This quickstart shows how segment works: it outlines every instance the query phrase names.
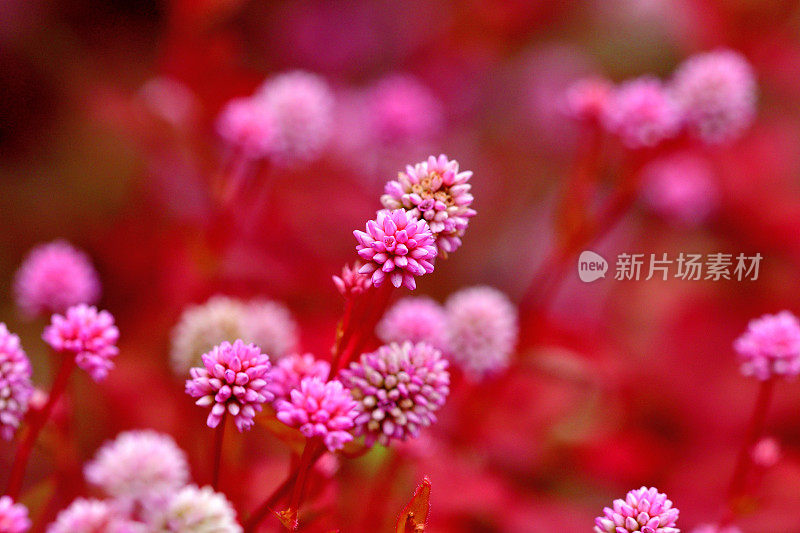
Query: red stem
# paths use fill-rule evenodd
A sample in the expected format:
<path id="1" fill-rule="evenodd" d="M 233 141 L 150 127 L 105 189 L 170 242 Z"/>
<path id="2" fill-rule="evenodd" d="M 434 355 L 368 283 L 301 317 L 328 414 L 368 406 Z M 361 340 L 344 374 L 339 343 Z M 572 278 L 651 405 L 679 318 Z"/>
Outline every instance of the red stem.
<path id="1" fill-rule="evenodd" d="M 34 446 L 42 429 L 49 418 L 56 403 L 66 389 L 70 375 L 75 364 L 74 357 L 70 354 L 63 354 L 59 370 L 54 379 L 48 399 L 41 411 L 33 416 L 15 457 L 10 476 L 6 494 L 15 500 L 18 498 L 22 485 L 26 468 Z"/>
<path id="2" fill-rule="evenodd" d="M 218 490 L 220 477 L 222 458 L 223 444 L 225 428 L 227 420 L 227 412 L 225 412 L 219 424 L 214 433 L 214 440 L 213 451 L 214 455 L 213 459 L 212 488 L 216 491 Z"/>

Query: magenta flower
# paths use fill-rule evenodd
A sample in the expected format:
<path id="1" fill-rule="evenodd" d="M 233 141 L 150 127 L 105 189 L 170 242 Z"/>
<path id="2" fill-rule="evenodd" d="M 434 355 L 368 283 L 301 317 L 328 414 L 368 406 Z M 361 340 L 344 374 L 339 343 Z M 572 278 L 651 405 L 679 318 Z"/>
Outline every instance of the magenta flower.
<path id="1" fill-rule="evenodd" d="M 307 438 L 320 437 L 329 451 L 336 451 L 354 438 L 349 432 L 354 426 L 354 419 L 358 415 L 357 404 L 348 390 L 344 388 L 341 382 L 336 380 L 326 381 L 317 377 L 307 377 L 302 380 L 298 389 L 291 390 L 289 400 L 276 401 L 277 418 L 288 426 L 295 427 Z"/>
<path id="2" fill-rule="evenodd" d="M 413 343 L 426 342 L 438 349 L 444 351 L 447 344 L 447 317 L 441 305 L 427 297 L 406 297 L 396 302 L 386 313 L 376 327 L 376 335 L 385 343 L 409 341 Z"/>
<path id="3" fill-rule="evenodd" d="M 379 140 L 389 143 L 405 143 L 429 139 L 440 131 L 443 125 L 443 112 L 442 105 L 433 93 L 415 77 L 408 75 L 394 74 L 383 79 L 373 86 L 366 96 L 367 118 L 371 123 L 373 133 Z"/>
<path id="4" fill-rule="evenodd" d="M 746 332 L 734 341 L 734 348 L 738 354 L 741 363 L 740 370 L 746 376 L 753 376 L 760 380 L 766 380 L 777 376 L 792 377 L 800 375 L 800 322 L 790 311 L 783 311 L 774 315 L 766 315 L 750 321 Z"/>
<path id="5" fill-rule="evenodd" d="M 94 304 L 100 297 L 100 283 L 96 273 L 88 257 L 83 253 L 64 241 L 55 241 L 50 243 L 38 245 L 29 252 L 16 274 L 14 282 L 14 287 L 17 303 L 24 313 L 30 316 L 48 315 L 52 313 L 63 313 L 71 306 L 83 303 Z"/>
<path id="6" fill-rule="evenodd" d="M 358 270 L 363 274 L 371 274 L 371 282 L 378 288 L 387 277 L 395 287 L 405 286 L 411 290 L 416 288 L 415 277 L 434 271 L 433 260 L 438 253 L 428 224 L 423 220 L 418 220 L 400 208 L 393 211 L 383 210 L 379 211 L 375 220 L 367 221 L 366 232 L 355 230 L 354 234 L 358 242 L 357 249 L 359 256 L 368 262 Z"/>
<path id="7" fill-rule="evenodd" d="M 477 380 L 500 372 L 507 367 L 516 344 L 519 332 L 516 306 L 508 298 L 505 294 L 491 287 L 485 286 L 478 286 L 460 290 L 449 297 L 445 304 L 448 326 L 448 355 L 452 361 L 462 369 L 469 378 Z"/>
<path id="8" fill-rule="evenodd" d="M 371 277 L 359 272 L 362 265 L 360 261 L 356 261 L 352 267 L 346 265 L 343 267 L 341 276 L 332 276 L 334 284 L 339 292 L 347 298 L 356 295 L 361 294 L 372 287 Z"/>
<path id="9" fill-rule="evenodd" d="M 671 83 L 671 91 L 682 110 L 689 129 L 703 141 L 713 144 L 729 141 L 739 136 L 753 121 L 756 113 L 757 87 L 754 72 L 747 60 L 739 53 L 729 50 L 718 50 L 692 56 L 678 67 Z"/>
<path id="10" fill-rule="evenodd" d="M 271 379 L 266 388 L 274 395 L 274 403 L 280 400 L 287 400 L 291 391 L 299 388 L 302 380 L 308 377 L 316 377 L 326 382 L 330 369 L 330 365 L 327 361 L 315 359 L 311 353 L 301 354 L 291 354 L 279 360 L 273 367 L 270 373 Z"/>
<path id="11" fill-rule="evenodd" d="M 716 208 L 719 194 L 714 174 L 708 162 L 699 156 L 688 153 L 679 153 L 652 161 L 642 170 L 641 181 L 641 196 L 645 203 L 655 212 L 670 221 L 683 225 L 692 226 L 702 223 Z"/>
<path id="12" fill-rule="evenodd" d="M 78 498 L 68 507 L 59 513 L 54 522 L 48 526 L 46 533 L 143 533 L 141 526 L 122 517 L 120 512 L 107 502 L 91 499 Z"/>
<path id="13" fill-rule="evenodd" d="M 0 322 L 0 436 L 6 440 L 12 439 L 26 412 L 34 389 L 31 380 L 32 371 L 30 363 L 20 344 L 19 337 L 9 332 L 5 324 Z"/>
<path id="14" fill-rule="evenodd" d="M 28 517 L 28 511 L 26 507 L 21 504 L 15 504 L 11 497 L 7 496 L 0 496 L 0 532 L 7 533 L 25 533 L 30 529 L 31 523 Z"/>
<path id="15" fill-rule="evenodd" d="M 655 488 L 640 487 L 642 488 L 628 492 L 626 498 L 614 500 L 612 508 L 606 507 L 604 511 L 604 515 L 595 519 L 594 533 L 626 533 L 630 532 L 653 533 L 677 533 L 681 531 L 676 527 L 679 511 L 664 493 L 659 493 Z"/>
<path id="16" fill-rule="evenodd" d="M 675 136 L 679 132 L 681 117 L 680 110 L 669 93 L 657 79 L 650 77 L 643 77 L 623 83 L 614 90 L 606 108 L 602 123 L 609 131 L 618 135 L 626 147 L 633 148 L 651 147 L 668 138 Z"/>
<path id="17" fill-rule="evenodd" d="M 355 421 L 357 434 L 365 435 L 367 445 L 371 447 L 376 441 L 387 446 L 392 439 L 404 440 L 409 437 L 416 437 L 422 427 L 427 427 L 436 421 L 435 412 L 444 405 L 449 389 L 450 378 L 447 360 L 443 358 L 440 351 L 425 343 L 414 344 L 406 342 L 402 344 L 394 343 L 380 347 L 377 351 L 362 355 L 360 359 L 341 371 L 340 378 L 358 403 L 359 414 Z"/>
<path id="18" fill-rule="evenodd" d="M 51 324 L 45 328 L 42 338 L 57 352 L 74 354 L 77 365 L 88 373 L 94 381 L 103 381 L 114 365 L 112 359 L 119 351 L 116 345 L 119 335 L 119 331 L 115 325 L 113 316 L 107 311 L 98 311 L 96 307 L 80 304 L 67 309 L 65 316 L 54 314 L 51 319 Z"/>
<path id="19" fill-rule="evenodd" d="M 575 82 L 567 88 L 564 103 L 564 111 L 568 116 L 577 120 L 598 121 L 603 117 L 614 90 L 613 84 L 604 78 L 584 78 Z"/>
<path id="20" fill-rule="evenodd" d="M 385 187 L 385 193 L 380 200 L 387 209 L 405 209 L 411 217 L 425 220 L 429 225 L 439 251 L 444 257 L 459 247 L 470 218 L 477 213 L 471 207 L 474 198 L 470 192 L 471 186 L 468 182 L 472 175 L 472 171 L 459 171 L 459 163 L 455 160 L 450 160 L 443 154 L 438 157 L 430 156 L 427 160 L 412 166 L 407 166 L 406 171 L 398 174 L 397 180 L 389 181 Z"/>
<path id="21" fill-rule="evenodd" d="M 207 418 L 207 426 L 214 428 L 218 426 L 226 412 L 233 416 L 237 429 L 241 432 L 252 428 L 256 412 L 261 411 L 263 403 L 273 400 L 273 394 L 267 390 L 270 366 L 269 358 L 256 346 L 237 339 L 232 345 L 228 342 L 223 342 L 202 356 L 204 368 L 195 367 L 190 370 L 191 379 L 186 381 L 186 393 L 197 399 L 196 404 L 203 407 L 213 406 Z"/>
<path id="22" fill-rule="evenodd" d="M 275 120 L 268 108 L 255 98 L 235 98 L 227 103 L 220 112 L 216 122 L 216 129 L 221 138 L 229 145 L 238 151 L 239 155 L 245 159 L 252 160 L 268 157 L 274 148 L 276 133 L 276 127 Z"/>

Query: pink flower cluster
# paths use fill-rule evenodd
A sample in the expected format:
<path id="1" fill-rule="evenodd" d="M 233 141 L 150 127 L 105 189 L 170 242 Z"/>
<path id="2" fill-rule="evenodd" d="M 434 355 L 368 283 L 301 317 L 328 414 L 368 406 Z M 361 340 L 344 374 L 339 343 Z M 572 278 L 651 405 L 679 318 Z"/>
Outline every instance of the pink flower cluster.
<path id="1" fill-rule="evenodd" d="M 606 106 L 603 119 L 606 129 L 618 135 L 623 143 L 630 148 L 651 147 L 677 134 L 681 124 L 680 109 L 668 91 L 660 81 L 652 77 L 644 77 L 623 83 L 614 90 Z"/>
<path id="2" fill-rule="evenodd" d="M 386 143 L 417 141 L 421 139 L 429 139 L 441 130 L 443 123 L 443 114 L 442 105 L 429 89 L 413 76 L 400 74 L 393 74 L 379 81 L 368 91 L 365 104 L 372 134 L 379 140 Z"/>
<path id="3" fill-rule="evenodd" d="M 257 346 L 237 340 L 232 344 L 225 341 L 202 356 L 204 368 L 195 367 L 190 370 L 191 379 L 186 381 L 186 393 L 197 399 L 196 404 L 203 407 L 212 406 L 206 422 L 213 429 L 218 426 L 226 412 L 233 417 L 236 427 L 241 432 L 252 428 L 256 413 L 262 410 L 262 404 L 273 399 L 273 395 L 268 389 L 270 364 L 269 357 L 261 352 Z"/>
<path id="4" fill-rule="evenodd" d="M 108 311 L 98 311 L 96 307 L 80 304 L 67 309 L 64 316 L 56 314 L 51 317 L 51 324 L 43 331 L 43 339 L 55 350 L 62 353 L 74 355 L 76 364 L 84 370 L 96 381 L 103 381 L 114 365 L 112 359 L 119 351 L 116 345 L 119 335 L 119 331 L 115 325 L 113 316 Z"/>
<path id="5" fill-rule="evenodd" d="M 9 332 L 5 324 L 0 322 L 0 437 L 6 440 L 11 440 L 26 413 L 30 399 L 33 393 L 33 387 L 31 381 L 32 369 L 29 361 L 20 344 L 19 337 Z"/>
<path id="6" fill-rule="evenodd" d="M 376 335 L 385 343 L 409 341 L 413 343 L 426 342 L 439 349 L 446 352 L 447 340 L 447 317 L 441 305 L 428 297 L 406 297 L 395 303 L 387 312 L 376 327 Z"/>
<path id="7" fill-rule="evenodd" d="M 0 532 L 7 533 L 25 533 L 31 528 L 31 522 L 28 517 L 28 511 L 26 507 L 21 504 L 15 504 L 13 500 L 8 496 L 0 496 Z"/>
<path id="8" fill-rule="evenodd" d="M 333 282 L 339 292 L 347 298 L 352 296 L 361 294 L 372 287 L 372 283 L 371 276 L 360 273 L 359 271 L 362 265 L 360 261 L 356 261 L 353 266 L 346 265 L 343 267 L 341 276 L 333 275 Z"/>
<path id="9" fill-rule="evenodd" d="M 741 364 L 741 372 L 747 376 L 753 376 L 760 380 L 765 380 L 780 376 L 785 377 L 794 377 L 800 374 L 800 322 L 797 317 L 788 311 L 783 311 L 774 315 L 766 315 L 750 321 L 746 332 L 734 341 L 734 348 L 738 354 Z"/>
<path id="10" fill-rule="evenodd" d="M 274 403 L 288 399 L 291 391 L 300 388 L 301 381 L 309 377 L 316 377 L 326 382 L 330 369 L 330 363 L 323 360 L 317 360 L 312 354 L 291 354 L 279 360 L 273 367 L 270 373 L 271 379 L 266 388 L 274 395 Z"/>
<path id="11" fill-rule="evenodd" d="M 634 532 L 649 533 L 679 533 L 680 530 L 676 527 L 679 511 L 667 497 L 654 488 L 641 487 L 640 489 L 629 491 L 624 500 L 620 499 L 614 500 L 612 507 L 605 507 L 602 516 L 595 519 L 594 533 L 630 533 Z"/>

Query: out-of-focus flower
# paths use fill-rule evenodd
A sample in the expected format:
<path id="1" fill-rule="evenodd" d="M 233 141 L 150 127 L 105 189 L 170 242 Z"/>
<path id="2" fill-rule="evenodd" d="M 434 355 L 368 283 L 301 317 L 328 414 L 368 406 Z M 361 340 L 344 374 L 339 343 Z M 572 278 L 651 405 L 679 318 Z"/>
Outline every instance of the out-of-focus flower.
<path id="1" fill-rule="evenodd" d="M 47 315 L 53 313 L 63 313 L 71 306 L 82 303 L 91 304 L 96 303 L 100 295 L 100 283 L 96 272 L 87 256 L 64 241 L 55 241 L 50 243 L 38 245 L 31 250 L 16 273 L 14 284 L 14 290 L 18 306 L 29 316 Z"/>
<path id="2" fill-rule="evenodd" d="M 564 111 L 568 116 L 577 120 L 600 121 L 604 115 L 614 89 L 613 83 L 603 78 L 592 77 L 578 80 L 567 88 L 564 101 Z"/>
<path id="3" fill-rule="evenodd" d="M 692 56 L 678 67 L 671 83 L 671 91 L 683 112 L 686 124 L 699 138 L 708 143 L 719 143 L 732 140 L 740 135 L 752 122 L 756 114 L 757 86 L 754 73 L 748 61 L 737 52 L 723 49 Z"/>
<path id="4" fill-rule="evenodd" d="M 443 154 L 438 157 L 430 156 L 427 160 L 412 166 L 407 166 L 406 171 L 398 174 L 397 180 L 389 181 L 385 187 L 385 193 L 380 200 L 387 209 L 405 209 L 412 218 L 423 219 L 427 222 L 436 241 L 436 245 L 443 256 L 454 251 L 460 246 L 470 218 L 477 213 L 470 207 L 474 199 L 470 192 L 471 186 L 468 182 L 472 175 L 472 171 L 459 171 L 459 163 L 455 160 L 450 160 Z"/>
<path id="5" fill-rule="evenodd" d="M 237 429 L 241 432 L 253 427 L 255 412 L 262 411 L 262 403 L 273 400 L 273 394 L 267 390 L 270 366 L 269 357 L 261 352 L 257 346 L 237 340 L 232 344 L 225 341 L 202 356 L 205 368 L 194 367 L 190 371 L 191 379 L 186 381 L 186 393 L 197 399 L 196 404 L 203 407 L 212 406 L 206 422 L 213 429 L 218 426 L 226 412 L 233 416 Z"/>
<path id="6" fill-rule="evenodd" d="M 329 451 L 336 451 L 354 438 L 349 432 L 354 426 L 354 419 L 358 415 L 357 404 L 350 393 L 339 380 L 326 381 L 317 377 L 307 377 L 301 380 L 299 388 L 290 391 L 290 399 L 276 402 L 277 418 L 284 423 L 299 430 L 306 438 L 320 437 Z"/>
<path id="7" fill-rule="evenodd" d="M 667 498 L 666 494 L 661 493 L 655 488 L 640 487 L 642 488 L 630 491 L 624 500 L 620 499 L 614 500 L 612 507 L 604 507 L 604 515 L 595 519 L 594 533 L 625 533 L 630 532 L 653 533 L 679 533 L 676 523 L 680 511 L 673 507 L 672 501 Z"/>
<path id="8" fill-rule="evenodd" d="M 413 343 L 426 342 L 441 350 L 446 351 L 447 339 L 447 319 L 443 307 L 429 297 L 407 297 L 400 300 L 389 309 L 376 327 L 376 335 L 385 343 L 409 341 Z"/>
<path id="9" fill-rule="evenodd" d="M 0 436 L 6 440 L 11 440 L 27 410 L 34 389 L 31 381 L 32 369 L 27 356 L 21 346 L 18 336 L 9 332 L 5 324 L 0 322 Z"/>
<path id="10" fill-rule="evenodd" d="M 242 529 L 236 520 L 236 512 L 223 494 L 215 492 L 208 486 L 201 488 L 191 485 L 185 487 L 173 495 L 163 509 L 150 514 L 148 531 L 155 533 L 241 533 Z"/>
<path id="11" fill-rule="evenodd" d="M 366 444 L 370 446 L 377 442 L 387 446 L 392 439 L 404 440 L 409 437 L 416 437 L 422 427 L 427 427 L 437 420 L 435 413 L 444 403 L 449 393 L 449 382 L 448 361 L 442 357 L 441 352 L 429 344 L 405 342 L 401 344 L 394 343 L 380 347 L 377 351 L 362 355 L 360 359 L 341 371 L 340 377 L 345 386 L 349 388 L 358 405 L 359 414 L 355 421 L 357 434 L 365 435 Z"/>
<path id="12" fill-rule="evenodd" d="M 186 126 L 193 122 L 198 111 L 198 102 L 194 94 L 186 85 L 175 79 L 167 77 L 156 77 L 146 82 L 139 90 L 139 96 L 150 111 L 157 116 L 176 127 Z"/>
<path id="13" fill-rule="evenodd" d="M 28 517 L 28 511 L 26 507 L 21 504 L 15 504 L 13 500 L 8 496 L 2 496 L 0 499 L 0 531 L 4 533 L 25 533 L 30 529 L 31 523 Z"/>
<path id="14" fill-rule="evenodd" d="M 441 103 L 426 86 L 413 76 L 396 74 L 382 79 L 371 88 L 366 97 L 367 117 L 372 126 L 373 132 L 379 140 L 387 143 L 418 141 L 431 138 L 441 130 L 443 123 L 443 112 Z"/>
<path id="15" fill-rule="evenodd" d="M 356 295 L 361 294 L 372 286 L 371 277 L 359 272 L 362 265 L 360 261 L 356 261 L 353 266 L 346 265 L 343 267 L 341 276 L 333 275 L 333 281 L 338 291 L 347 298 Z"/>
<path id="16" fill-rule="evenodd" d="M 147 430 L 137 430 L 120 433 L 113 441 L 106 442 L 97 452 L 94 458 L 84 466 L 85 478 L 92 484 L 99 487 L 108 495 L 117 499 L 134 502 L 162 496 L 177 490 L 186 485 L 189 479 L 188 463 L 185 453 L 178 447 L 170 436 Z"/>
<path id="17" fill-rule="evenodd" d="M 323 360 L 317 360 L 312 354 L 291 354 L 283 358 L 276 363 L 270 372 L 271 380 L 266 387 L 275 397 L 274 402 L 288 399 L 291 391 L 299 388 L 302 380 L 308 377 L 316 377 L 324 381 L 326 380 L 330 371 L 330 363 Z"/>
<path id="18" fill-rule="evenodd" d="M 781 449 L 780 445 L 776 439 L 770 437 L 766 437 L 761 439 L 755 444 L 751 450 L 751 457 L 754 464 L 763 468 L 769 468 L 777 464 L 781 457 Z"/>
<path id="19" fill-rule="evenodd" d="M 43 338 L 56 352 L 74 354 L 77 365 L 88 373 L 94 381 L 103 381 L 114 365 L 112 359 L 119 351 L 116 345 L 119 335 L 119 331 L 115 325 L 113 316 L 107 311 L 103 310 L 98 312 L 97 307 L 81 304 L 68 308 L 65 315 L 54 314 L 51 319 L 51 324 L 44 329 Z"/>
<path id="20" fill-rule="evenodd" d="M 518 333 L 517 310 L 505 294 L 491 287 L 485 286 L 478 286 L 460 290 L 449 297 L 445 304 L 448 323 L 448 355 L 470 378 L 477 379 L 500 372 L 506 368 L 517 341 Z"/>
<path id="21" fill-rule="evenodd" d="M 748 325 L 747 331 L 734 341 L 734 348 L 738 354 L 741 363 L 740 370 L 745 376 L 753 376 L 760 380 L 766 380 L 777 376 L 792 377 L 797 376 L 800 372 L 800 322 L 790 311 L 783 311 L 774 315 L 764 315 L 760 318 L 751 320 Z"/>
<path id="22" fill-rule="evenodd" d="M 736 526 L 732 525 L 726 526 L 719 526 L 715 524 L 704 524 L 697 526 L 691 530 L 691 533 L 743 533 L 741 529 Z"/>
<path id="23" fill-rule="evenodd" d="M 93 499 L 78 498 L 68 507 L 59 513 L 54 522 L 48 526 L 46 533 L 145 533 L 140 525 L 125 519 L 109 503 Z"/>
<path id="24" fill-rule="evenodd" d="M 173 330 L 170 357 L 173 370 L 177 375 L 184 376 L 190 367 L 202 365 L 202 355 L 224 341 L 232 342 L 237 339 L 255 343 L 266 353 L 274 358 L 282 357 L 296 346 L 298 334 L 296 324 L 287 308 L 282 304 L 272 301 L 259 299 L 249 303 L 223 296 L 214 296 L 202 305 L 191 306 L 184 311 L 178 323 Z"/>
<path id="25" fill-rule="evenodd" d="M 277 132 L 276 121 L 271 112 L 262 102 L 254 98 L 235 98 L 227 103 L 220 112 L 216 122 L 216 131 L 225 142 L 236 150 L 238 155 L 249 160 L 254 160 L 270 156 L 275 149 Z"/>
<path id="26" fill-rule="evenodd" d="M 680 128 L 681 116 L 679 108 L 668 91 L 664 87 L 660 81 L 652 77 L 643 77 L 622 83 L 614 90 L 608 102 L 603 120 L 606 129 L 618 135 L 626 147 L 633 148 L 652 147 L 660 142 L 677 134 Z"/>
<path id="27" fill-rule="evenodd" d="M 363 274 L 371 274 L 371 281 L 378 288 L 388 276 L 390 281 L 395 287 L 404 286 L 411 290 L 416 288 L 415 276 L 433 272 L 434 268 L 432 261 L 437 256 L 437 249 L 428 223 L 423 220 L 417 220 L 401 208 L 393 211 L 385 210 L 379 211 L 375 220 L 367 221 L 366 232 L 355 230 L 354 234 L 358 242 L 357 249 L 359 256 L 367 262 L 358 271 Z"/>
<path id="28" fill-rule="evenodd" d="M 642 171 L 641 196 L 645 203 L 654 211 L 668 220 L 689 226 L 702 223 L 716 207 L 718 199 L 718 193 L 712 169 L 706 160 L 692 154 L 676 154 L 650 162 Z"/>
<path id="29" fill-rule="evenodd" d="M 254 98 L 267 109 L 274 120 L 275 130 L 271 153 L 275 163 L 288 165 L 306 162 L 317 158 L 328 142 L 332 134 L 334 99 L 327 82 L 320 76 L 305 71 L 293 71 L 269 78 L 260 88 Z"/>

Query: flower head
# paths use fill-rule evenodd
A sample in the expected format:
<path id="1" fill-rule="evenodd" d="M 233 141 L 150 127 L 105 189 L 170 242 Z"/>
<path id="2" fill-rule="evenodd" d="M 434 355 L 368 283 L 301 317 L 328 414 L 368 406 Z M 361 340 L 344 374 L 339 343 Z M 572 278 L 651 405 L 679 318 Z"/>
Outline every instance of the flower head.
<path id="1" fill-rule="evenodd" d="M 402 285 L 412 290 L 416 288 L 415 277 L 434 271 L 433 261 L 438 253 L 428 224 L 423 220 L 417 220 L 401 208 L 393 211 L 383 210 L 379 211 L 375 220 L 367 221 L 366 232 L 355 230 L 354 234 L 358 242 L 357 249 L 359 256 L 367 262 L 359 269 L 359 273 L 371 275 L 371 282 L 378 288 L 387 277 L 396 288 Z"/>
<path id="2" fill-rule="evenodd" d="M 649 77 L 643 77 L 623 83 L 614 90 L 607 105 L 603 120 L 606 129 L 618 135 L 628 148 L 652 147 L 660 142 L 677 134 L 679 130 L 681 117 L 679 109 L 669 93 L 657 79 Z"/>
<path id="3" fill-rule="evenodd" d="M 117 341 L 119 337 L 119 331 L 115 325 L 113 316 L 107 311 L 103 310 L 98 312 L 97 307 L 80 304 L 67 309 L 65 316 L 54 314 L 51 319 L 51 324 L 44 329 L 43 338 L 57 352 L 74 354 L 77 365 L 88 373 L 94 381 L 102 381 L 113 367 L 112 358 L 118 354 Z"/>
<path id="4" fill-rule="evenodd" d="M 271 370 L 271 380 L 266 387 L 275 397 L 274 402 L 281 400 L 287 400 L 291 391 L 299 388 L 302 380 L 308 377 L 316 377 L 326 382 L 330 369 L 330 363 L 323 360 L 317 360 L 312 354 L 291 354 L 279 360 Z"/>
<path id="5" fill-rule="evenodd" d="M 361 294 L 372 286 L 371 277 L 359 272 L 362 265 L 360 261 L 356 261 L 353 266 L 346 265 L 343 267 L 341 276 L 333 275 L 333 281 L 338 291 L 347 298 L 353 295 Z"/>
<path id="6" fill-rule="evenodd" d="M 430 298 L 424 297 L 406 297 L 396 302 L 386 313 L 376 327 L 376 334 L 384 343 L 410 341 L 414 343 L 421 342 L 426 342 L 441 350 L 445 349 L 447 342 L 447 318 L 442 306 Z"/>
<path id="7" fill-rule="evenodd" d="M 613 502 L 612 508 L 606 507 L 604 511 L 604 515 L 595 519 L 594 533 L 625 533 L 630 532 L 653 533 L 679 533 L 679 529 L 675 527 L 679 512 L 665 494 L 659 492 L 654 488 L 641 487 L 640 489 L 630 491 L 624 500 L 619 498 Z"/>
<path id="8" fill-rule="evenodd" d="M 378 139 L 385 142 L 407 142 L 430 138 L 441 130 L 443 123 L 443 114 L 442 105 L 429 89 L 413 76 L 394 74 L 379 81 L 368 93 L 366 98 L 367 116 Z"/>
<path id="9" fill-rule="evenodd" d="M 215 492 L 208 486 L 201 488 L 191 485 L 185 487 L 173 495 L 168 501 L 164 508 L 151 513 L 148 521 L 149 525 L 148 531 L 155 533 L 242 533 L 242 528 L 236 521 L 236 512 L 223 494 Z"/>
<path id="10" fill-rule="evenodd" d="M 25 533 L 30 529 L 31 523 L 28 517 L 28 511 L 26 507 L 21 504 L 15 504 L 13 500 L 8 496 L 0 496 L 0 530 L 4 533 Z"/>
<path id="11" fill-rule="evenodd" d="M 197 400 L 196 404 L 203 407 L 212 406 L 207 419 L 208 427 L 216 428 L 226 412 L 233 416 L 237 428 L 240 432 L 251 428 L 254 423 L 255 413 L 262 410 L 262 403 L 273 400 L 273 395 L 266 389 L 269 379 L 270 359 L 255 345 L 236 340 L 233 344 L 223 342 L 202 356 L 204 368 L 195 367 L 190 370 L 191 379 L 186 381 L 186 392 Z"/>
<path id="12" fill-rule="evenodd" d="M 256 98 L 235 98 L 225 105 L 217 118 L 216 127 L 217 132 L 226 143 L 236 149 L 241 157 L 252 160 L 268 157 L 274 148 L 276 133 L 276 123 L 271 111 Z"/>
<path id="13" fill-rule="evenodd" d="M 125 519 L 116 509 L 107 502 L 91 499 L 78 498 L 64 510 L 60 512 L 53 523 L 48 526 L 46 533 L 143 533 L 141 526 Z"/>
<path id="14" fill-rule="evenodd" d="M 774 315 L 766 315 L 750 321 L 746 332 L 734 341 L 734 348 L 738 354 L 741 364 L 740 371 L 747 376 L 753 376 L 760 380 L 766 380 L 776 376 L 793 377 L 800 374 L 800 322 L 790 311 L 783 311 Z"/>
<path id="15" fill-rule="evenodd" d="M 20 344 L 19 337 L 9 332 L 5 324 L 0 322 L 0 437 L 10 441 L 26 412 L 34 389 L 31 380 L 32 371 L 30 363 Z"/>
<path id="16" fill-rule="evenodd" d="M 497 373 L 506 368 L 515 347 L 518 335 L 517 310 L 505 294 L 487 285 L 463 289 L 450 296 L 444 305 L 448 320 L 448 355 L 469 377 L 476 379 Z"/>
<path id="17" fill-rule="evenodd" d="M 55 312 L 62 313 L 71 306 L 82 303 L 94 304 L 100 296 L 100 284 L 96 272 L 87 256 L 64 241 L 55 241 L 50 243 L 38 245 L 29 252 L 16 274 L 14 284 L 14 290 L 19 307 L 29 316 L 47 315 Z"/>
<path id="18" fill-rule="evenodd" d="M 567 115 L 578 120 L 599 121 L 603 116 L 614 89 L 613 84 L 604 78 L 585 78 L 577 81 L 568 87 L 565 95 L 564 110 Z"/>
<path id="19" fill-rule="evenodd" d="M 405 342 L 401 344 L 394 343 L 380 347 L 377 351 L 362 355 L 360 359 L 341 371 L 340 379 L 350 390 L 358 405 L 359 414 L 355 421 L 357 434 L 365 434 L 367 446 L 376 442 L 386 445 L 393 439 L 404 440 L 418 435 L 421 427 L 427 427 L 437 420 L 435 413 L 444 403 L 449 393 L 449 382 L 448 361 L 442 357 L 441 352 L 428 344 Z"/>
<path id="20" fill-rule="evenodd" d="M 459 163 L 455 160 L 450 160 L 443 154 L 438 157 L 430 156 L 427 160 L 412 166 L 407 166 L 406 171 L 399 173 L 397 179 L 388 182 L 385 187 L 385 193 L 380 199 L 386 209 L 405 209 L 411 217 L 427 221 L 439 251 L 445 256 L 459 248 L 470 218 L 477 213 L 471 207 L 474 198 L 470 192 L 471 186 L 468 182 L 472 175 L 472 171 L 459 171 Z"/>
<path id="21" fill-rule="evenodd" d="M 98 451 L 93 459 L 84 466 L 85 478 L 92 484 L 101 488 L 107 495 L 119 499 L 131 501 L 142 501 L 178 490 L 190 480 L 186 455 L 175 443 L 171 437 L 149 430 L 136 430 L 121 433 L 112 441 L 105 443 Z"/>
<path id="22" fill-rule="evenodd" d="M 718 194 L 713 172 L 707 161 L 696 155 L 680 153 L 654 160 L 642 170 L 641 183 L 641 194 L 644 201 L 652 210 L 669 220 L 684 225 L 692 226 L 703 222 L 716 207 Z"/>
<path id="23" fill-rule="evenodd" d="M 267 109 L 274 119 L 275 129 L 272 156 L 277 163 L 288 165 L 310 161 L 317 157 L 328 142 L 332 134 L 334 98 L 326 81 L 320 76 L 305 71 L 293 71 L 275 76 L 265 81 L 254 97 Z"/>
<path id="24" fill-rule="evenodd" d="M 686 124 L 692 132 L 705 142 L 713 144 L 725 142 L 735 138 L 752 123 L 756 113 L 757 87 L 754 72 L 747 60 L 739 53 L 729 50 L 718 50 L 692 56 L 677 68 L 671 83 L 671 91 L 683 112 Z"/>
<path id="25" fill-rule="evenodd" d="M 278 359 L 284 356 L 295 348 L 298 342 L 298 327 L 286 305 L 275 301 L 264 299 L 255 299 L 245 304 L 245 311 L 242 324 L 243 334 L 241 338 L 260 347 L 262 351 L 274 359 Z"/>
<path id="26" fill-rule="evenodd" d="M 348 390 L 344 388 L 341 382 L 336 380 L 326 381 L 317 377 L 307 377 L 302 379 L 299 388 L 291 390 L 289 400 L 276 401 L 277 419 L 292 427 L 298 428 L 303 435 L 309 438 L 320 437 L 329 451 L 339 450 L 354 437 L 349 432 L 354 426 L 354 419 L 358 415 L 357 404 Z"/>

